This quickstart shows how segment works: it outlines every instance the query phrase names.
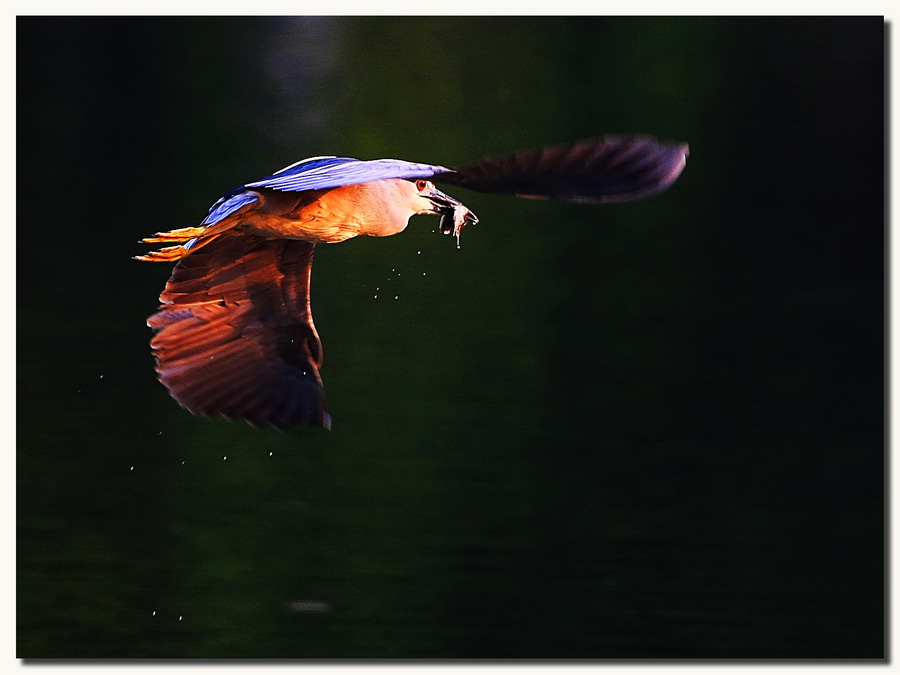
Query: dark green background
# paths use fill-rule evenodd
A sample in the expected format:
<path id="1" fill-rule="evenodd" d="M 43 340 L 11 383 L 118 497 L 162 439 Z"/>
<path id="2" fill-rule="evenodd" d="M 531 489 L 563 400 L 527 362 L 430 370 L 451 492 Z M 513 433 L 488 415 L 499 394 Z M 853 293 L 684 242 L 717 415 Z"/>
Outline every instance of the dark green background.
<path id="1" fill-rule="evenodd" d="M 18 657 L 69 657 L 878 658 L 884 654 L 884 36 L 883 18 L 31 18 L 18 18 L 17 333 Z M 692 145 L 687 170 L 670 191 L 648 201 L 598 208 L 454 191 L 482 220 L 456 243 L 433 232 L 437 219 L 416 218 L 402 236 L 318 247 L 312 301 L 325 350 L 324 376 L 335 428 L 279 432 L 190 416 L 156 382 L 146 326 L 171 267 L 130 261 L 150 232 L 197 224 L 221 193 L 309 155 L 393 157 L 452 166 L 487 155 L 603 134 L 644 133 Z"/>

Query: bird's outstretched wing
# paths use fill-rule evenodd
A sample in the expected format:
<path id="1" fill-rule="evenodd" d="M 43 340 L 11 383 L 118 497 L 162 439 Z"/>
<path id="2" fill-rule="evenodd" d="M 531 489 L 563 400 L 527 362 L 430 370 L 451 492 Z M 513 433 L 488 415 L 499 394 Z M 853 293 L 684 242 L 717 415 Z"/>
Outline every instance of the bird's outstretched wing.
<path id="1" fill-rule="evenodd" d="M 282 430 L 300 424 L 330 427 L 319 370 L 322 358 L 321 343 L 313 323 L 309 303 L 309 283 L 314 244 L 295 240 L 269 239 L 229 231 L 178 263 L 161 296 L 162 310 L 150 317 L 147 324 L 157 332 L 152 341 L 160 380 L 180 404 L 195 414 L 243 419 L 257 426 L 271 425 Z"/>
<path id="2" fill-rule="evenodd" d="M 687 144 L 662 142 L 650 137 L 616 137 L 612 136 L 483 159 L 451 170 L 442 166 L 391 159 L 363 160 L 343 157 L 318 157 L 302 160 L 260 180 L 247 184 L 230 194 L 214 206 L 207 220 L 215 222 L 219 218 L 217 209 L 228 214 L 252 201 L 243 190 L 263 188 L 285 191 L 317 190 L 395 178 L 426 178 L 483 192 L 591 203 L 606 203 L 636 200 L 664 190 L 678 178 L 686 163 L 688 148 Z"/>
<path id="3" fill-rule="evenodd" d="M 416 163 L 392 159 L 360 160 L 351 158 L 329 157 L 320 157 L 302 160 L 258 181 L 246 184 L 243 188 L 266 188 L 285 191 L 297 191 L 327 189 L 349 185 L 396 178 L 427 178 L 450 170 L 441 166 Z"/>
<path id="4" fill-rule="evenodd" d="M 509 194 L 525 197 L 552 198 L 573 202 L 606 203 L 635 200 L 662 191 L 674 182 L 685 166 L 688 150 L 687 144 L 664 143 L 648 137 L 627 138 L 608 137 L 485 159 L 459 167 L 452 171 L 435 176 L 434 181 L 452 184 L 482 192 Z"/>

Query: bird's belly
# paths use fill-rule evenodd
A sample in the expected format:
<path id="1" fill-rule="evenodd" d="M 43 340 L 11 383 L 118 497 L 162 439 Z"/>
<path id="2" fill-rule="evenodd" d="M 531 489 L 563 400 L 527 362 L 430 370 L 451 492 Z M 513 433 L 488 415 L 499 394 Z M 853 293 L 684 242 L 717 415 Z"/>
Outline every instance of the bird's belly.
<path id="1" fill-rule="evenodd" d="M 256 214 L 251 218 L 246 220 L 239 225 L 239 229 L 245 232 L 271 238 L 297 239 L 317 243 L 337 243 L 358 235 L 360 230 L 355 224 L 333 219 L 328 220 L 311 217 L 305 217 L 301 214 L 297 217 L 276 216 L 265 214 Z"/>

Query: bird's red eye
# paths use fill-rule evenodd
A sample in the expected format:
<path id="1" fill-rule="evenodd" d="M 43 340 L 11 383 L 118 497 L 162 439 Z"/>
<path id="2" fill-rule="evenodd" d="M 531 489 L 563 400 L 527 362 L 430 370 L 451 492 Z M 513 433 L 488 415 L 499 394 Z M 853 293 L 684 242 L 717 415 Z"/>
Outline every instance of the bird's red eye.
<path id="1" fill-rule="evenodd" d="M 416 181 L 416 184 L 417 190 L 422 191 L 428 186 L 428 182 L 425 180 L 421 180 L 421 179 Z"/>

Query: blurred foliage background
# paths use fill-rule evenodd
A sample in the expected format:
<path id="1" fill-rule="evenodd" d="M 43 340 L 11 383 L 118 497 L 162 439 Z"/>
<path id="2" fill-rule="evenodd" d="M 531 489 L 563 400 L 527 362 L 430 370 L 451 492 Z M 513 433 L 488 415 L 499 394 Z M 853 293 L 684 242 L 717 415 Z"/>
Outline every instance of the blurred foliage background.
<path id="1" fill-rule="evenodd" d="M 884 34 L 883 18 L 322 17 L 190 18 L 20 17 L 17 22 L 17 656 L 31 658 L 633 658 L 876 658 L 884 655 L 884 281 L 885 277 Z M 313 275 L 313 305 L 325 352 L 324 376 L 335 428 L 279 432 L 190 416 L 156 382 L 145 324 L 171 268 L 132 261 L 150 232 L 197 224 L 221 193 L 307 156 L 393 157 L 453 166 L 486 155 L 605 134 L 648 134 L 692 145 L 686 172 L 668 192 L 647 201 L 600 208 L 455 192 L 482 220 L 456 243 L 436 233 L 436 219 L 417 218 L 401 236 L 318 247 Z"/>

